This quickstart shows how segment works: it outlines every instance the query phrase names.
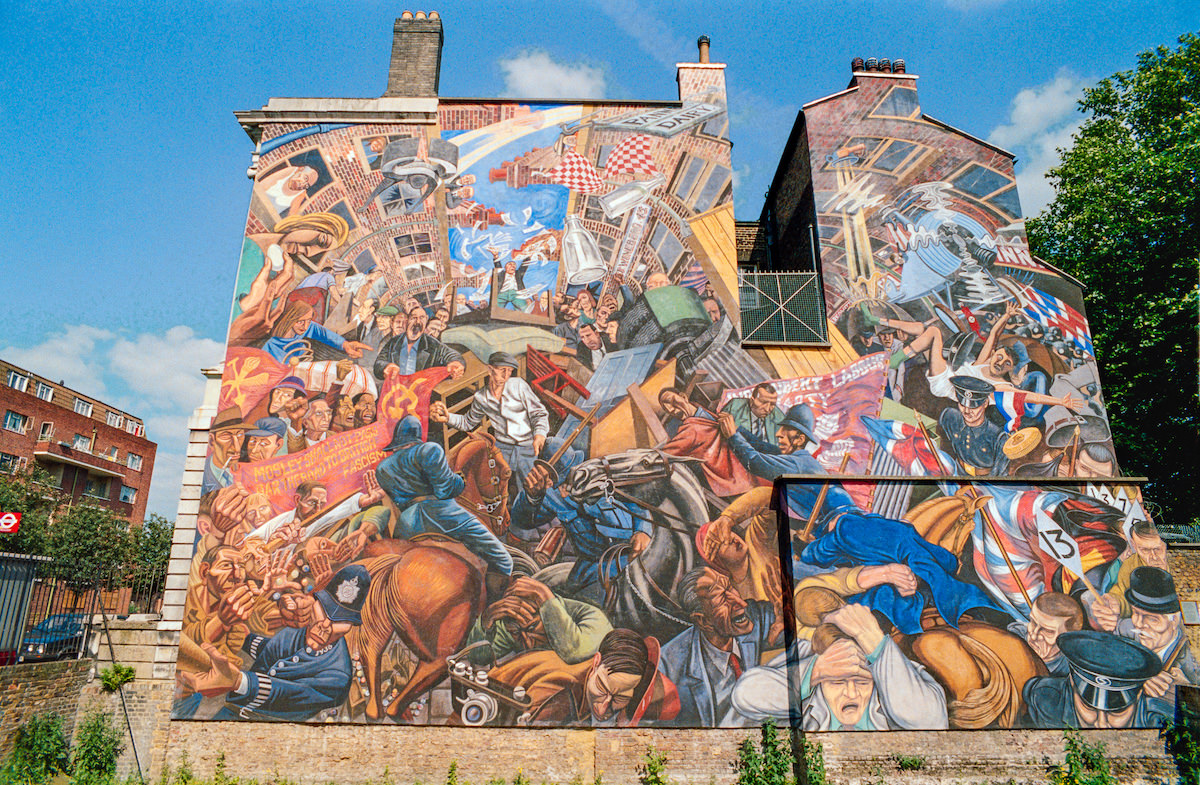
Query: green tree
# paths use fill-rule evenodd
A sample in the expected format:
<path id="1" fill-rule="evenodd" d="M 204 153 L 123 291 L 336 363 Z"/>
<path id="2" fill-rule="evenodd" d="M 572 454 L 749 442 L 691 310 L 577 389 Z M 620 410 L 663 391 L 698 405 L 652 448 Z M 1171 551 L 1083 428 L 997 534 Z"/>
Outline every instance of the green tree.
<path id="1" fill-rule="evenodd" d="M 62 506 L 62 494 L 54 487 L 52 478 L 42 469 L 36 466 L 28 470 L 10 474 L 0 474 L 0 512 L 18 512 L 23 516 L 17 535 L 0 535 L 0 550 L 35 555 L 49 555 L 49 534 L 51 522 Z"/>
<path id="2" fill-rule="evenodd" d="M 111 586 L 119 583 L 125 578 L 130 548 L 130 534 L 127 522 L 109 509 L 89 504 L 76 504 L 55 519 L 49 538 L 49 554 L 59 562 L 64 570 L 60 575 L 65 582 L 77 591 L 95 585 L 98 580 Z"/>
<path id="3" fill-rule="evenodd" d="M 173 534 L 174 522 L 156 514 L 151 514 L 140 527 L 133 528 L 130 533 L 129 552 L 129 577 L 136 584 L 161 583 L 166 576 Z"/>
<path id="4" fill-rule="evenodd" d="M 1136 68 L 1113 75 L 1086 91 L 1079 108 L 1088 116 L 1051 177 L 1057 197 L 1040 216 L 1027 222 L 1032 251 L 1078 277 L 1087 287 L 1087 305 L 1113 434 L 1123 472 L 1148 476 L 1147 499 L 1161 507 L 1163 523 L 1189 523 L 1200 519 L 1200 476 L 1193 470 L 1200 443 L 1200 404 L 1197 387 L 1197 282 L 1200 236 L 1200 37 L 1191 33 L 1180 37 L 1178 49 L 1162 47 L 1140 54 Z"/>

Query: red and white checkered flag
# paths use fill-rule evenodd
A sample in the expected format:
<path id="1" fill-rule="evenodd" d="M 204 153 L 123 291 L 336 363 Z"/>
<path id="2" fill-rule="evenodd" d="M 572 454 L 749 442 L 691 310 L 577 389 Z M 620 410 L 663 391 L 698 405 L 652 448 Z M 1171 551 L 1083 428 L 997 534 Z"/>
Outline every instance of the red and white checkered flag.
<path id="1" fill-rule="evenodd" d="M 548 180 L 565 185 L 573 190 L 585 193 L 597 193 L 605 190 L 605 184 L 591 163 L 581 155 L 573 150 L 568 150 L 563 155 L 559 164 L 549 171 L 536 173 Z"/>
<path id="2" fill-rule="evenodd" d="M 654 174 L 658 171 L 650 154 L 651 143 L 649 138 L 642 134 L 635 134 L 627 138 L 611 151 L 605 163 L 605 170 L 609 176 L 624 172 Z"/>

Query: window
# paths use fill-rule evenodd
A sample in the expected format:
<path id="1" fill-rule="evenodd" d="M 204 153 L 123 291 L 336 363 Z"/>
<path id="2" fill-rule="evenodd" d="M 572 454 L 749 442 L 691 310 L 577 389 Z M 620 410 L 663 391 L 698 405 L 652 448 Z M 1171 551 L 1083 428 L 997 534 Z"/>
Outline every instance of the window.
<path id="1" fill-rule="evenodd" d="M 684 253 L 684 247 L 671 230 L 663 223 L 658 223 L 651 235 L 650 245 L 658 256 L 665 272 L 669 272 L 681 258 Z"/>
<path id="2" fill-rule="evenodd" d="M 708 179 L 698 196 L 693 206 L 697 212 L 703 212 L 711 208 L 717 200 L 724 186 L 730 181 L 731 173 L 730 169 L 722 166 L 714 166 Z"/>
<path id="3" fill-rule="evenodd" d="M 884 117 L 908 119 L 912 119 L 919 113 L 920 109 L 916 89 L 904 87 L 896 87 L 889 91 L 871 113 L 873 117 Z"/>
<path id="4" fill-rule="evenodd" d="M 54 422 L 42 422 L 39 433 L 39 440 L 43 441 L 51 439 L 54 433 Z"/>
<path id="5" fill-rule="evenodd" d="M 704 165 L 704 160 L 697 158 L 689 157 L 681 165 L 673 192 L 679 198 L 685 201 L 699 177 Z"/>
<path id="6" fill-rule="evenodd" d="M 46 467 L 46 473 L 49 475 L 51 483 L 54 487 L 60 489 L 63 487 L 64 465 L 60 463 L 56 463 Z"/>
<path id="7" fill-rule="evenodd" d="M 72 445 L 73 449 L 86 452 L 90 451 L 90 441 L 86 436 L 79 434 L 75 434 Z"/>
<path id="8" fill-rule="evenodd" d="M 122 428 L 124 421 L 124 417 L 116 412 L 109 411 L 106 415 L 106 420 L 108 425 L 117 428 Z"/>
<path id="9" fill-rule="evenodd" d="M 118 455 L 118 447 L 114 445 L 107 450 L 104 455 L 108 460 L 116 462 Z"/>
<path id="10" fill-rule="evenodd" d="M 417 254 L 426 254 L 431 253 L 433 249 L 429 233 L 415 233 L 408 235 L 402 235 L 394 238 L 394 242 L 401 257 L 409 256 Z"/>
<path id="11" fill-rule="evenodd" d="M 0 452 L 0 473 L 12 473 L 18 470 L 20 459 L 18 456 L 7 453 Z"/>
<path id="12" fill-rule="evenodd" d="M 29 426 L 29 417 L 14 411 L 8 410 L 5 415 L 4 421 L 3 425 L 4 429 L 24 434 Z"/>
<path id="13" fill-rule="evenodd" d="M 108 498 L 109 492 L 109 478 L 105 476 L 99 476 L 88 474 L 84 490 L 84 495 L 97 498 Z"/>
<path id="14" fill-rule="evenodd" d="M 29 377 L 10 369 L 7 375 L 7 382 L 8 386 L 20 392 L 25 392 L 29 381 Z"/>
<path id="15" fill-rule="evenodd" d="M 620 227 L 624 219 L 623 215 L 610 218 L 605 214 L 598 197 L 587 197 L 584 201 L 583 219 L 603 223 L 615 227 Z"/>
<path id="16" fill-rule="evenodd" d="M 951 184 L 957 189 L 991 205 L 1013 217 L 1018 217 L 1021 213 L 1017 191 L 1013 180 L 1006 175 L 978 164 L 971 164 L 949 179 Z"/>
<path id="17" fill-rule="evenodd" d="M 142 456 L 132 453 L 128 453 L 126 461 L 128 467 L 136 471 L 140 471 L 142 467 Z"/>
<path id="18" fill-rule="evenodd" d="M 879 169 L 888 172 L 893 172 L 905 162 L 913 151 L 918 148 L 916 144 L 895 139 L 872 164 L 873 168 Z"/>
<path id="19" fill-rule="evenodd" d="M 91 403 L 77 397 L 74 403 L 74 411 L 87 417 L 91 417 L 93 406 Z"/>
<path id="20" fill-rule="evenodd" d="M 137 489 L 122 484 L 120 492 L 120 501 L 125 503 L 132 504 L 136 503 Z"/>
<path id="21" fill-rule="evenodd" d="M 125 430 L 130 433 L 136 436 L 142 436 L 144 432 L 142 424 L 130 419 L 125 422 Z"/>
<path id="22" fill-rule="evenodd" d="M 36 394 L 39 399 L 46 401 L 52 401 L 53 395 L 53 389 L 50 385 L 38 381 Z"/>

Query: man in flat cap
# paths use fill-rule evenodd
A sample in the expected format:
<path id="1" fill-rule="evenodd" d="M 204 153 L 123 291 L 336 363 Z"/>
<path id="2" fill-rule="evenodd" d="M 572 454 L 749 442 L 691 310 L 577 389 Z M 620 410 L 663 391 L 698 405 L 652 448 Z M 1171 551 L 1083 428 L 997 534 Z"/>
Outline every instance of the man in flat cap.
<path id="1" fill-rule="evenodd" d="M 203 697 L 225 696 L 226 704 L 216 715 L 216 719 L 245 719 L 257 716 L 288 721 L 304 721 L 337 709 L 347 699 L 352 676 L 351 658 L 344 637 L 354 627 L 362 624 L 361 612 L 371 581 L 369 573 L 360 564 L 350 564 L 334 575 L 326 587 L 310 595 L 298 591 L 283 593 L 277 602 L 286 627 L 269 637 L 249 632 L 241 646 L 253 663 L 243 671 L 209 644 L 204 646 L 212 661 L 212 669 L 205 674 L 183 676 L 185 683 Z"/>
<path id="2" fill-rule="evenodd" d="M 549 416 L 545 407 L 527 382 L 516 374 L 518 362 L 514 355 L 498 350 L 489 356 L 488 363 L 488 379 L 484 387 L 475 393 L 470 407 L 465 414 L 450 413 L 443 402 L 431 403 L 429 418 L 432 422 L 448 423 L 451 427 L 463 431 L 475 430 L 487 416 L 496 439 L 496 445 L 513 473 L 510 483 L 514 494 L 524 487 L 524 481 L 544 445 L 549 429 Z"/>
<path id="3" fill-rule="evenodd" d="M 209 429 L 209 453 L 206 460 L 203 474 L 201 490 L 202 495 L 223 487 L 227 487 L 233 484 L 233 472 L 237 467 L 244 439 L 245 433 L 249 428 L 242 420 L 242 412 L 235 406 L 221 410 L 213 421 Z"/>
<path id="4" fill-rule="evenodd" d="M 1069 676 L 1033 677 L 1022 688 L 1029 726 L 1042 728 L 1141 728 L 1160 727 L 1173 716 L 1173 710 L 1167 701 L 1147 695 L 1144 686 L 1162 670 L 1162 662 L 1154 652 L 1137 642 L 1106 632 L 1087 630 L 1064 632 L 1058 636 L 1057 645 L 1068 664 Z"/>
<path id="5" fill-rule="evenodd" d="M 1149 694 L 1173 700 L 1173 687 L 1177 684 L 1200 684 L 1200 664 L 1192 653 L 1184 630 L 1180 604 L 1172 577 L 1166 570 L 1153 566 L 1139 566 L 1132 571 L 1124 596 L 1130 615 L 1122 617 L 1119 601 L 1111 593 L 1094 602 L 1092 610 L 1097 624 L 1100 628 L 1137 641 L 1153 651 L 1163 662 L 1163 671 L 1147 682 L 1146 689 Z"/>
<path id="6" fill-rule="evenodd" d="M 264 417 L 256 420 L 254 429 L 246 431 L 244 448 L 245 460 L 249 463 L 256 463 L 267 460 L 283 453 L 285 449 L 288 424 L 280 417 Z"/>

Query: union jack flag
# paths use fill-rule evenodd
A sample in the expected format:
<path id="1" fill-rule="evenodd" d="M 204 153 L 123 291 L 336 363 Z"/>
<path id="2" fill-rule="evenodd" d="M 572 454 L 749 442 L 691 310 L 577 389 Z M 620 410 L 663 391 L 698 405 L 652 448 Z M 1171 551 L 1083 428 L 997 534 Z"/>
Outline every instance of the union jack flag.
<path id="1" fill-rule="evenodd" d="M 658 172 L 650 154 L 651 143 L 649 138 L 642 134 L 636 134 L 628 137 L 610 152 L 605 163 L 605 170 L 609 176 L 624 172 L 654 174 Z"/>
<path id="2" fill-rule="evenodd" d="M 598 193 L 606 190 L 605 184 L 591 163 L 583 156 L 573 150 L 568 150 L 563 155 L 558 165 L 547 172 L 535 172 L 548 180 L 564 185 L 573 190 L 584 193 Z"/>
<path id="3" fill-rule="evenodd" d="M 1025 286 L 1023 290 L 1024 298 L 1024 313 L 1046 328 L 1056 327 L 1063 333 L 1064 337 L 1089 354 L 1095 355 L 1087 324 L 1083 315 L 1061 300 L 1030 286 Z"/>
<path id="4" fill-rule="evenodd" d="M 935 452 L 935 448 L 923 434 L 914 426 L 900 421 L 880 419 L 862 415 L 861 420 L 869 433 L 911 476 L 938 476 L 953 473 L 955 464 L 952 458 L 941 451 Z"/>

